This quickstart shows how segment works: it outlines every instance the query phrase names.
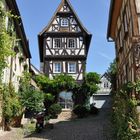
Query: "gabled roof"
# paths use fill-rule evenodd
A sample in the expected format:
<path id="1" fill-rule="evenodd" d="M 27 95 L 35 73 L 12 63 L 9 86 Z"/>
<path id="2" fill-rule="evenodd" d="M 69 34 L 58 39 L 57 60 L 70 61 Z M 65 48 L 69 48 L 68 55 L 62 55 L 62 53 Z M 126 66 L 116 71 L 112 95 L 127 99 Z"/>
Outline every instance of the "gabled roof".
<path id="1" fill-rule="evenodd" d="M 109 82 L 110 80 L 109 76 L 107 72 L 106 72 L 101 76 L 101 80 L 104 76 Z"/>
<path id="2" fill-rule="evenodd" d="M 48 30 L 48 29 L 51 25 L 57 14 L 62 7 L 64 3 L 67 3 L 70 9 L 73 13 L 74 14 L 76 19 L 81 27 L 87 34 L 91 35 L 90 31 L 89 33 L 88 31 L 83 25 L 75 11 L 72 6 L 69 0 L 62 0 L 54 14 L 49 23 L 39 34 L 41 36 L 44 32 Z"/>
<path id="3" fill-rule="evenodd" d="M 30 64 L 30 72 L 34 75 L 41 75 L 42 73 L 32 64 Z"/>
<path id="4" fill-rule="evenodd" d="M 76 21 L 80 27 L 82 31 L 83 34 L 84 32 L 86 39 L 87 52 L 88 52 L 92 36 L 93 35 L 89 32 L 87 30 L 83 25 L 77 15 L 69 1 L 70 0 L 62 0 L 54 14 L 49 23 L 39 34 L 38 37 L 39 49 L 40 57 L 40 61 L 43 62 L 43 34 L 48 31 L 49 28 L 52 24 L 57 14 L 57 12 L 58 14 L 64 4 L 66 3 L 68 6 L 70 10 L 74 16 L 74 17 Z M 58 34 L 59 34 L 59 32 L 55 32 Z"/>

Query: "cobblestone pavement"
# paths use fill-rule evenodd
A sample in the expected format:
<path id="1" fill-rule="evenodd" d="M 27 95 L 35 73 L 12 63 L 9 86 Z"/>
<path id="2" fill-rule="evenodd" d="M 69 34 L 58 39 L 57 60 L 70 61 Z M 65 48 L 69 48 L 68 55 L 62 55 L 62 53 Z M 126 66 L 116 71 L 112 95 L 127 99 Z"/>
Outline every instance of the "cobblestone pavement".
<path id="1" fill-rule="evenodd" d="M 40 133 L 36 134 L 32 134 L 26 137 L 22 138 L 20 137 L 21 135 L 21 133 L 18 129 L 17 133 L 15 130 L 11 133 L 9 133 L 2 137 L 0 137 L 0 140 L 114 140 L 112 136 L 112 130 L 110 120 L 110 110 L 108 109 L 103 109 L 102 111 L 101 109 L 99 115 L 95 116 L 88 117 L 88 118 L 72 120 L 72 121 L 59 122 L 55 124 L 53 129 L 46 129 L 44 130 Z"/>

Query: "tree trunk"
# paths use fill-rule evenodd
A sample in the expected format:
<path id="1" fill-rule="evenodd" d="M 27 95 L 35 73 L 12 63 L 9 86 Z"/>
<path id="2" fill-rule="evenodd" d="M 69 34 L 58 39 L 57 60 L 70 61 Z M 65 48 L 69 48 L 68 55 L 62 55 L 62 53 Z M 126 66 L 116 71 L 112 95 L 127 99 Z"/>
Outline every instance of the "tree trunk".
<path id="1" fill-rule="evenodd" d="M 17 116 L 13 118 L 11 122 L 11 126 L 16 127 L 21 127 L 21 122 L 23 115 L 22 113 L 20 116 Z"/>

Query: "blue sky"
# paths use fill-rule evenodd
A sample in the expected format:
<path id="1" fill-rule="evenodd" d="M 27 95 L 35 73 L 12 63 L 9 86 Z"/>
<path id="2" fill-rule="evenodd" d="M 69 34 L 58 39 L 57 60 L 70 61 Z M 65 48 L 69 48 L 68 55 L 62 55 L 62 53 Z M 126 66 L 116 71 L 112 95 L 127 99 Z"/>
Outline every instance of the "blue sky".
<path id="1" fill-rule="evenodd" d="M 100 74 L 103 74 L 107 69 L 109 65 L 113 60 L 115 56 L 114 45 L 113 43 L 107 42 L 106 38 L 108 19 L 108 14 L 109 10 L 110 0 L 70 0 L 70 1 L 78 16 L 83 24 L 88 30 L 93 35 L 91 43 L 87 60 L 87 72 L 96 72 Z M 37 36 L 42 29 L 47 25 L 53 15 L 61 0 L 16 0 L 20 11 L 24 26 L 27 37 L 29 40 L 30 45 L 30 49 L 32 57 L 31 61 L 33 65 L 34 65 L 39 69 L 40 65 L 38 47 L 38 43 Z"/>

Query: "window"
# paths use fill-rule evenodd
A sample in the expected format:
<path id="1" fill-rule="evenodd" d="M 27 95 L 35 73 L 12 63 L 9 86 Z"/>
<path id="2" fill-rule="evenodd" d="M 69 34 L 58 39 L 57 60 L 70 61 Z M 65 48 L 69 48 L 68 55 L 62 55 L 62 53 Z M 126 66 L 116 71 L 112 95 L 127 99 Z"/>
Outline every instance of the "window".
<path id="1" fill-rule="evenodd" d="M 74 62 L 69 62 L 68 65 L 68 73 L 76 73 L 76 63 Z"/>
<path id="2" fill-rule="evenodd" d="M 54 41 L 54 48 L 61 48 L 61 39 L 59 38 L 55 38 Z"/>
<path id="3" fill-rule="evenodd" d="M 104 84 L 104 88 L 109 88 L 109 86 L 108 82 L 105 82 Z"/>
<path id="4" fill-rule="evenodd" d="M 71 38 L 69 39 L 68 40 L 68 48 L 75 48 L 76 47 L 76 43 L 75 39 Z"/>
<path id="5" fill-rule="evenodd" d="M 69 26 L 69 22 L 67 18 L 62 18 L 61 21 L 61 27 L 68 27 Z"/>
<path id="6" fill-rule="evenodd" d="M 54 70 L 53 68 L 54 72 L 55 73 L 61 73 L 61 63 L 59 62 L 55 62 L 54 65 Z"/>

